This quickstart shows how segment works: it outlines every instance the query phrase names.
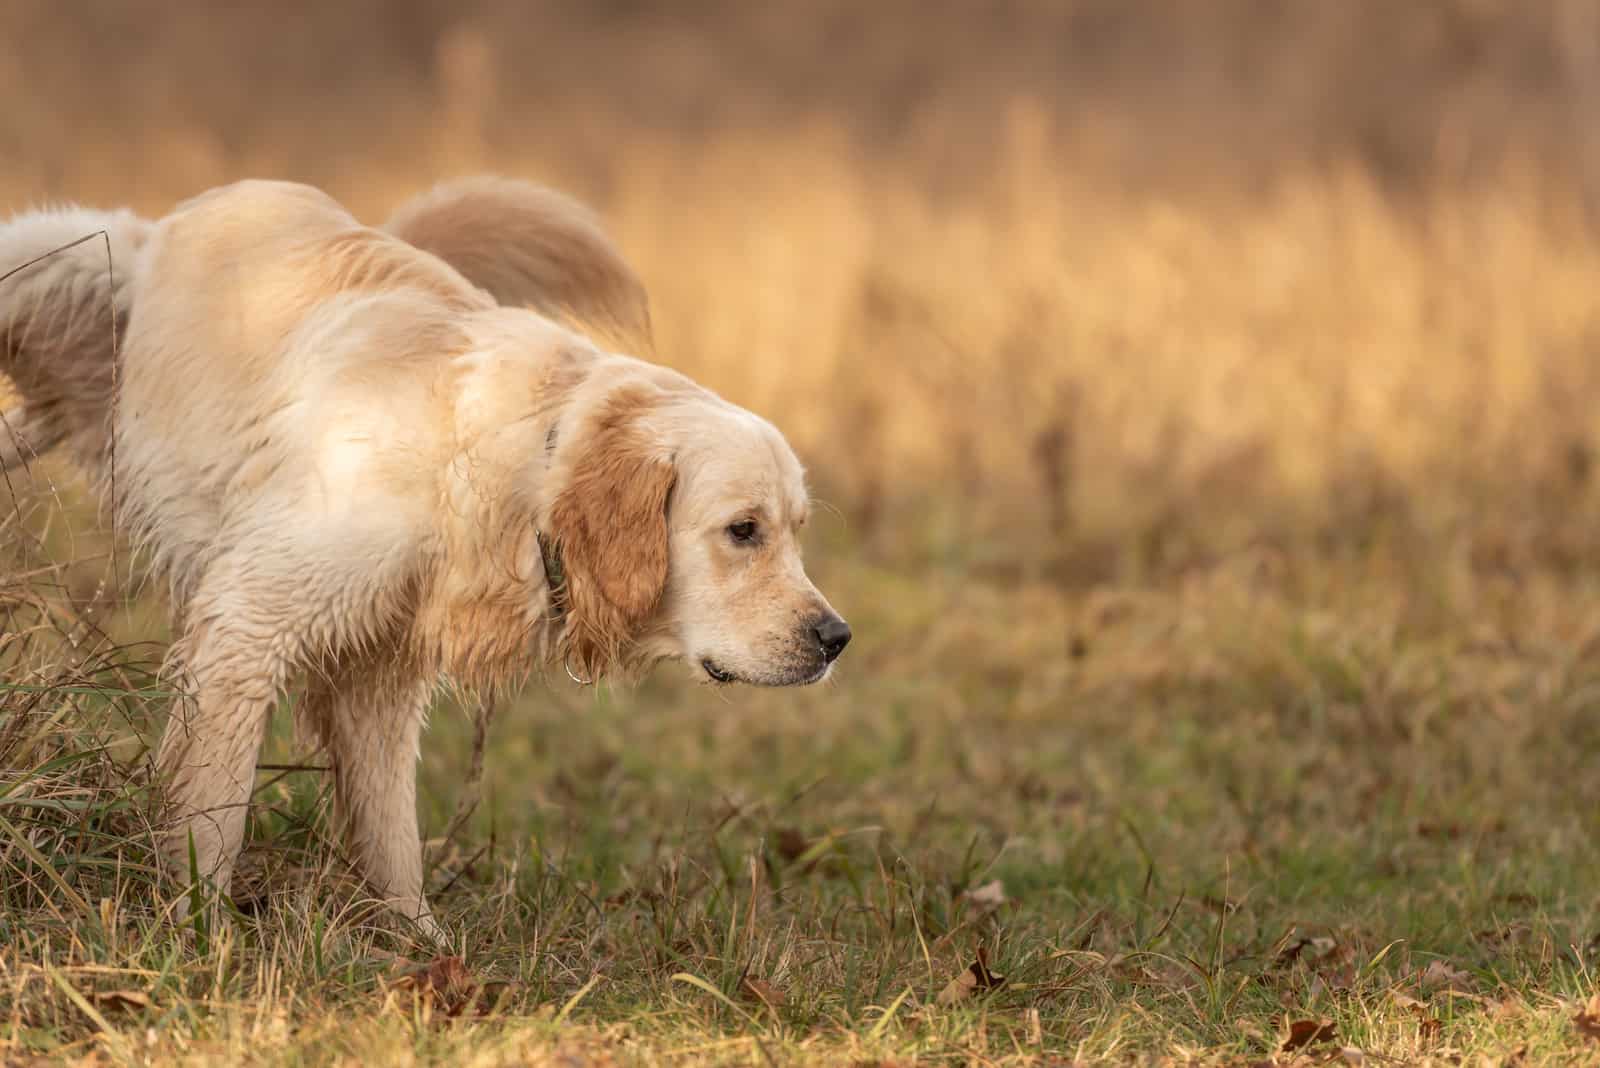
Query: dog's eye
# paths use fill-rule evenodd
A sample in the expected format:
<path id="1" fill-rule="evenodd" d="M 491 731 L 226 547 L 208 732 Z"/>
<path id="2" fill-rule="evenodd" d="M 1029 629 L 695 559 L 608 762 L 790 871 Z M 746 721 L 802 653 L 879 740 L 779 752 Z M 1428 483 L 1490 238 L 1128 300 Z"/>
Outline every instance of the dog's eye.
<path id="1" fill-rule="evenodd" d="M 757 525 L 754 520 L 743 520 L 727 526 L 727 531 L 731 540 L 736 543 L 745 544 L 751 543 L 756 539 Z"/>

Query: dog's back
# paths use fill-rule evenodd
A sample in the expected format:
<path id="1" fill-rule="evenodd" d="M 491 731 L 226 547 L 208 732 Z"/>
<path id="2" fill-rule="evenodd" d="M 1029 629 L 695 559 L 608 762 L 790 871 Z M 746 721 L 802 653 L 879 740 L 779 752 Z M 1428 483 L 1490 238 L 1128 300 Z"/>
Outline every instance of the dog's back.
<path id="1" fill-rule="evenodd" d="M 466 291 L 477 286 L 502 304 L 531 307 L 624 343 L 627 351 L 650 351 L 650 324 L 644 288 L 589 211 L 558 193 L 522 181 L 471 177 L 446 183 L 404 204 L 384 227 L 398 242 L 361 226 L 333 200 L 313 188 L 278 182 L 246 182 L 214 190 L 182 204 L 161 226 L 168 237 L 161 276 L 191 282 L 198 297 L 223 309 L 247 336 L 259 337 L 295 319 L 296 301 L 400 282 L 448 302 L 480 300 Z M 43 256 L 43 260 L 0 282 L 0 367 L 24 397 L 24 404 L 0 413 L 0 471 L 17 467 L 66 440 L 90 471 L 103 473 L 110 450 L 114 382 L 113 339 L 127 331 L 135 282 L 153 277 L 140 255 L 155 225 L 130 213 L 62 209 L 24 214 L 0 225 L 0 274 Z M 193 231 L 205 219 L 207 238 L 192 247 L 172 240 L 179 215 Z M 249 355 L 227 351 L 219 357 L 244 362 L 226 370 L 250 378 Z M 301 238 L 302 227 L 334 239 L 312 251 Z M 61 245 L 104 230 L 108 243 L 95 239 L 61 251 Z M 248 273 L 254 293 L 226 292 Z M 430 253 L 426 258 L 407 254 L 400 241 Z M 180 392 L 197 393 L 180 381 Z"/>
<path id="2" fill-rule="evenodd" d="M 132 537 L 151 550 L 153 565 L 171 579 L 180 597 L 213 546 L 251 535 L 226 524 L 260 523 L 272 501 L 305 503 L 308 494 L 330 500 L 347 478 L 372 478 L 371 465 L 396 448 L 423 460 L 435 443 L 424 439 L 438 421 L 420 417 L 431 387 L 464 344 L 459 325 L 464 311 L 494 309 L 493 301 L 436 258 L 358 222 L 321 191 L 292 183 L 248 181 L 208 192 L 179 206 L 151 233 L 131 295 L 115 440 L 121 513 Z"/>
<path id="3" fill-rule="evenodd" d="M 247 181 L 213 190 L 179 205 L 152 232 L 131 297 L 132 312 L 125 342 L 129 355 L 123 386 L 128 418 L 157 420 L 146 427 L 162 432 L 161 413 L 168 410 L 184 425 L 210 418 L 251 421 L 282 400 L 283 390 L 298 390 L 307 367 L 285 366 L 286 340 L 305 325 L 314 310 L 342 296 L 373 291 L 413 293 L 421 306 L 436 304 L 457 312 L 494 306 L 492 300 L 440 260 L 380 231 L 364 227 L 331 198 L 311 187 L 285 182 Z M 227 412 L 208 411 L 221 396 L 235 399 Z"/>

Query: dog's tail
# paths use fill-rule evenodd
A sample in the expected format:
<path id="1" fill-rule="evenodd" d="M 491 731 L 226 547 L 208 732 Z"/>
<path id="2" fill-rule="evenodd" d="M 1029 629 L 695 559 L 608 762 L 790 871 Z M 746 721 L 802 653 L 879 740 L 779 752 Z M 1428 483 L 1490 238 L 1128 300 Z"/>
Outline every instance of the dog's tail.
<path id="1" fill-rule="evenodd" d="M 647 295 L 642 283 L 590 210 L 568 196 L 527 182 L 493 177 L 475 177 L 446 182 L 404 204 L 385 225 L 385 230 L 442 259 L 502 305 L 530 307 L 635 354 L 648 355 L 652 347 Z"/>
<path id="2" fill-rule="evenodd" d="M 105 212 L 69 208 L 25 213 L 0 224 L 0 369 L 21 396 L 22 404 L 0 412 L 0 471 L 26 463 L 63 441 L 70 441 L 83 460 L 97 467 L 110 450 L 115 340 L 127 321 L 135 261 L 152 225 L 127 211 Z"/>

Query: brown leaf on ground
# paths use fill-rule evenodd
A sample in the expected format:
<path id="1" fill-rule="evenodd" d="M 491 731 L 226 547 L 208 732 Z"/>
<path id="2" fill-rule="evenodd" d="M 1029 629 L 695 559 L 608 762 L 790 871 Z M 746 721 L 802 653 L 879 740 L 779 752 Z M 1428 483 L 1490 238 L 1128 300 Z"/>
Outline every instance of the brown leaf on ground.
<path id="1" fill-rule="evenodd" d="M 1396 1007 L 1404 1011 L 1409 1011 L 1417 1017 L 1420 1037 L 1425 1041 L 1431 1042 L 1437 1039 L 1442 1029 L 1442 1022 L 1436 1017 L 1432 1016 L 1429 1004 L 1398 990 L 1391 992 L 1391 997 Z"/>
<path id="2" fill-rule="evenodd" d="M 1471 986 L 1473 981 L 1470 973 L 1455 967 L 1445 960 L 1433 960 L 1418 976 L 1417 982 L 1421 989 L 1430 993 L 1440 989 L 1465 990 Z"/>
<path id="3" fill-rule="evenodd" d="M 1301 938 L 1285 946 L 1276 956 L 1273 961 L 1273 968 L 1288 968 L 1311 946 L 1311 939 Z"/>
<path id="4" fill-rule="evenodd" d="M 830 851 L 831 838 L 812 839 L 793 827 L 784 827 L 776 830 L 773 835 L 773 847 L 786 864 L 792 865 L 804 860 L 801 870 L 802 874 L 809 875 L 816 871 L 820 864 L 824 864 Z"/>
<path id="5" fill-rule="evenodd" d="M 483 983 L 471 974 L 459 956 L 439 956 L 424 966 L 407 971 L 392 985 L 395 990 L 409 992 L 433 1005 L 444 1017 L 453 1018 L 469 1015 L 484 1015 L 491 1011 L 509 987 L 507 983 Z"/>
<path id="6" fill-rule="evenodd" d="M 781 990 L 765 979 L 752 975 L 746 975 L 740 985 L 740 993 L 743 1000 L 755 1002 L 763 1005 L 774 1014 L 786 1004 L 786 998 Z"/>
<path id="7" fill-rule="evenodd" d="M 1309 975 L 1306 988 L 1312 995 L 1347 989 L 1353 985 L 1356 977 L 1356 955 L 1353 947 L 1341 943 L 1331 937 L 1321 936 L 1301 939 L 1283 945 L 1273 960 L 1271 967 L 1280 970 L 1293 969 L 1297 963 L 1304 966 Z M 1293 1007 L 1299 995 L 1294 991 L 1286 989 L 1283 993 L 1291 1000 L 1285 1001 L 1285 1007 Z"/>
<path id="8" fill-rule="evenodd" d="M 1580 1034 L 1592 1041 L 1600 1041 L 1600 991 L 1597 991 L 1589 1000 L 1584 1007 L 1573 1019 L 1574 1026 Z"/>
<path id="9" fill-rule="evenodd" d="M 965 970 L 949 982 L 937 997 L 937 1004 L 944 1005 L 955 1004 L 979 994 L 988 993 L 1004 985 L 1005 977 L 989 971 L 986 948 L 980 947 L 977 952 L 977 959 Z"/>
<path id="10" fill-rule="evenodd" d="M 1289 1031 L 1281 1046 L 1281 1052 L 1292 1052 L 1309 1045 L 1330 1042 L 1336 1038 L 1336 1031 L 1332 1022 L 1328 1020 L 1301 1019 L 1292 1022 L 1289 1026 Z"/>
<path id="11" fill-rule="evenodd" d="M 110 991 L 93 991 L 90 996 L 93 1002 L 100 1008 L 109 1012 L 122 1012 L 148 1009 L 152 1005 L 148 995 L 140 991 L 128 990 L 114 990 Z"/>
<path id="12" fill-rule="evenodd" d="M 1324 936 L 1312 938 L 1301 938 L 1285 946 L 1274 959 L 1273 966 L 1279 968 L 1287 968 L 1303 957 L 1309 961 L 1328 958 L 1339 952 L 1340 948 L 1335 939 Z"/>
<path id="13" fill-rule="evenodd" d="M 792 863 L 805 853 L 812 845 L 803 833 L 792 827 L 784 827 L 777 830 L 774 836 L 774 845 L 778 853 L 785 860 Z"/>

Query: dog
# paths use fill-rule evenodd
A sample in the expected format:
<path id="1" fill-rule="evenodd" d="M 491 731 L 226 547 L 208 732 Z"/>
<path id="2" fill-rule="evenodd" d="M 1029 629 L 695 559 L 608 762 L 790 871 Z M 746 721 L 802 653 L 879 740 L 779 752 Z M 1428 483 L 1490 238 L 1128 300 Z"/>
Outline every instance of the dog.
<path id="1" fill-rule="evenodd" d="M 55 210 L 24 214 L 0 226 L 0 267 L 32 263 L 0 284 L 0 365 L 23 399 L 0 423 L 1 461 L 14 466 L 58 445 L 69 449 L 172 598 L 176 637 L 168 658 L 187 695 L 172 711 L 156 756 L 163 785 L 160 850 L 175 875 L 198 869 L 223 894 L 242 843 L 257 758 L 277 698 L 294 690 L 296 726 L 331 757 L 337 810 L 356 868 L 381 898 L 435 941 L 446 938 L 425 898 L 415 804 L 415 768 L 427 702 L 441 679 L 476 691 L 514 684 L 540 665 L 563 665 L 577 682 L 638 674 L 659 660 L 681 660 L 702 682 L 783 686 L 826 678 L 852 631 L 805 574 L 799 544 L 810 506 L 802 466 L 777 428 L 669 369 L 596 343 L 605 335 L 649 351 L 648 300 L 635 274 L 588 211 L 564 196 L 517 181 L 480 179 L 443 185 L 401 208 L 384 228 L 365 227 L 325 192 L 295 183 L 249 180 L 196 195 L 157 221 L 123 211 Z"/>

